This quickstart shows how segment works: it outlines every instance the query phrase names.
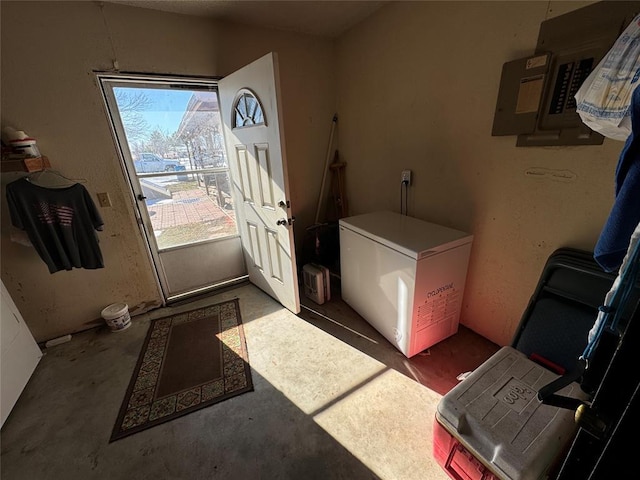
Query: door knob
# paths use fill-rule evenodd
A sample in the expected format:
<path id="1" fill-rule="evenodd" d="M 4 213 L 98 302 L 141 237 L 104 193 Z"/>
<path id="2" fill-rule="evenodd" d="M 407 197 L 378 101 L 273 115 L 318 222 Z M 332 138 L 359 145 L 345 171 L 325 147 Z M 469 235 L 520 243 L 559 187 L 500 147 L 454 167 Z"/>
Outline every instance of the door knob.
<path id="1" fill-rule="evenodd" d="M 295 220 L 295 217 L 291 217 L 287 219 L 281 219 L 277 220 L 276 224 L 279 225 L 292 225 Z"/>
<path id="2" fill-rule="evenodd" d="M 147 197 L 142 194 L 138 194 L 137 196 L 138 200 L 142 201 L 146 199 Z"/>

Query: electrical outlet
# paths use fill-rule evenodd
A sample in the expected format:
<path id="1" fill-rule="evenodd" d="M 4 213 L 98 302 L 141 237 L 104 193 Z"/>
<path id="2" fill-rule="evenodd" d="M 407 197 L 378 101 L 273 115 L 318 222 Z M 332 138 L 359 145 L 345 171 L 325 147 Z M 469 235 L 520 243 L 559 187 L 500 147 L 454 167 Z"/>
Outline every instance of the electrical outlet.
<path id="1" fill-rule="evenodd" d="M 100 205 L 102 207 L 110 207 L 112 206 L 109 194 L 105 192 L 103 193 L 98 193 L 96 194 Z"/>
<path id="2" fill-rule="evenodd" d="M 401 176 L 401 182 L 406 184 L 409 185 L 411 184 L 411 170 L 403 170 Z"/>

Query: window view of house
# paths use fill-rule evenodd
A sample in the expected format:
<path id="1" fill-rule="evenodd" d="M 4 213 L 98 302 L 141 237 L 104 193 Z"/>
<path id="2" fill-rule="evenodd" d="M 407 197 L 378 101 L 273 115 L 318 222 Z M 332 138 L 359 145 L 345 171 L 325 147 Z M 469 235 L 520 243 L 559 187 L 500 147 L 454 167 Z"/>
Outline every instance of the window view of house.
<path id="1" fill-rule="evenodd" d="M 238 235 L 227 162 L 224 150 L 224 145 L 217 93 L 212 91 L 190 91 L 161 88 L 115 87 L 114 92 L 127 143 L 137 178 L 142 189 L 158 249 L 163 249 Z"/>

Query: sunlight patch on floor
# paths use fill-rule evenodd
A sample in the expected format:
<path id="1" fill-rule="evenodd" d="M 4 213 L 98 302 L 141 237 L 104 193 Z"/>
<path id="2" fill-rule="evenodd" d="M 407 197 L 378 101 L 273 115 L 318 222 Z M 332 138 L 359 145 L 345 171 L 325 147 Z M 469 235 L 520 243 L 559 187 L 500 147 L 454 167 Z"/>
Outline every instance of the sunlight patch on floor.
<path id="1" fill-rule="evenodd" d="M 310 324 L 287 311 L 279 311 L 253 320 L 246 324 L 248 342 L 257 344 L 249 347 L 252 368 L 282 393 L 302 411 L 313 417 L 314 421 L 377 475 L 384 479 L 444 479 L 448 478 L 432 457 L 432 430 L 436 406 L 442 396 Z"/>
<path id="2" fill-rule="evenodd" d="M 440 395 L 425 388 L 394 370 L 389 370 L 361 387 L 340 401 L 315 416 L 314 420 L 328 433 L 381 478 L 423 479 L 428 478 L 448 478 L 432 458 L 432 431 L 435 411 Z"/>
<path id="3" fill-rule="evenodd" d="M 346 344 L 288 312 L 277 312 L 270 315 L 252 320 L 245 327 L 251 366 L 272 385 L 280 391 L 293 403 L 306 414 L 312 414 L 350 390 L 362 384 L 386 369 L 385 365 Z M 259 342 L 261 346 L 250 345 L 254 342 Z"/>

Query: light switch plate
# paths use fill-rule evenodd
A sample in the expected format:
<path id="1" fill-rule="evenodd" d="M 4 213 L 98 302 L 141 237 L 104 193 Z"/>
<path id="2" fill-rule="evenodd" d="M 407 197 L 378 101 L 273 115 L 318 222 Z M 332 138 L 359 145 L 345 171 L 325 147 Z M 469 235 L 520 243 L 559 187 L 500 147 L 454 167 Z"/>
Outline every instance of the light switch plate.
<path id="1" fill-rule="evenodd" d="M 106 192 L 101 192 L 103 193 L 98 193 L 96 194 L 100 205 L 102 207 L 111 207 L 112 205 L 109 194 Z"/>

